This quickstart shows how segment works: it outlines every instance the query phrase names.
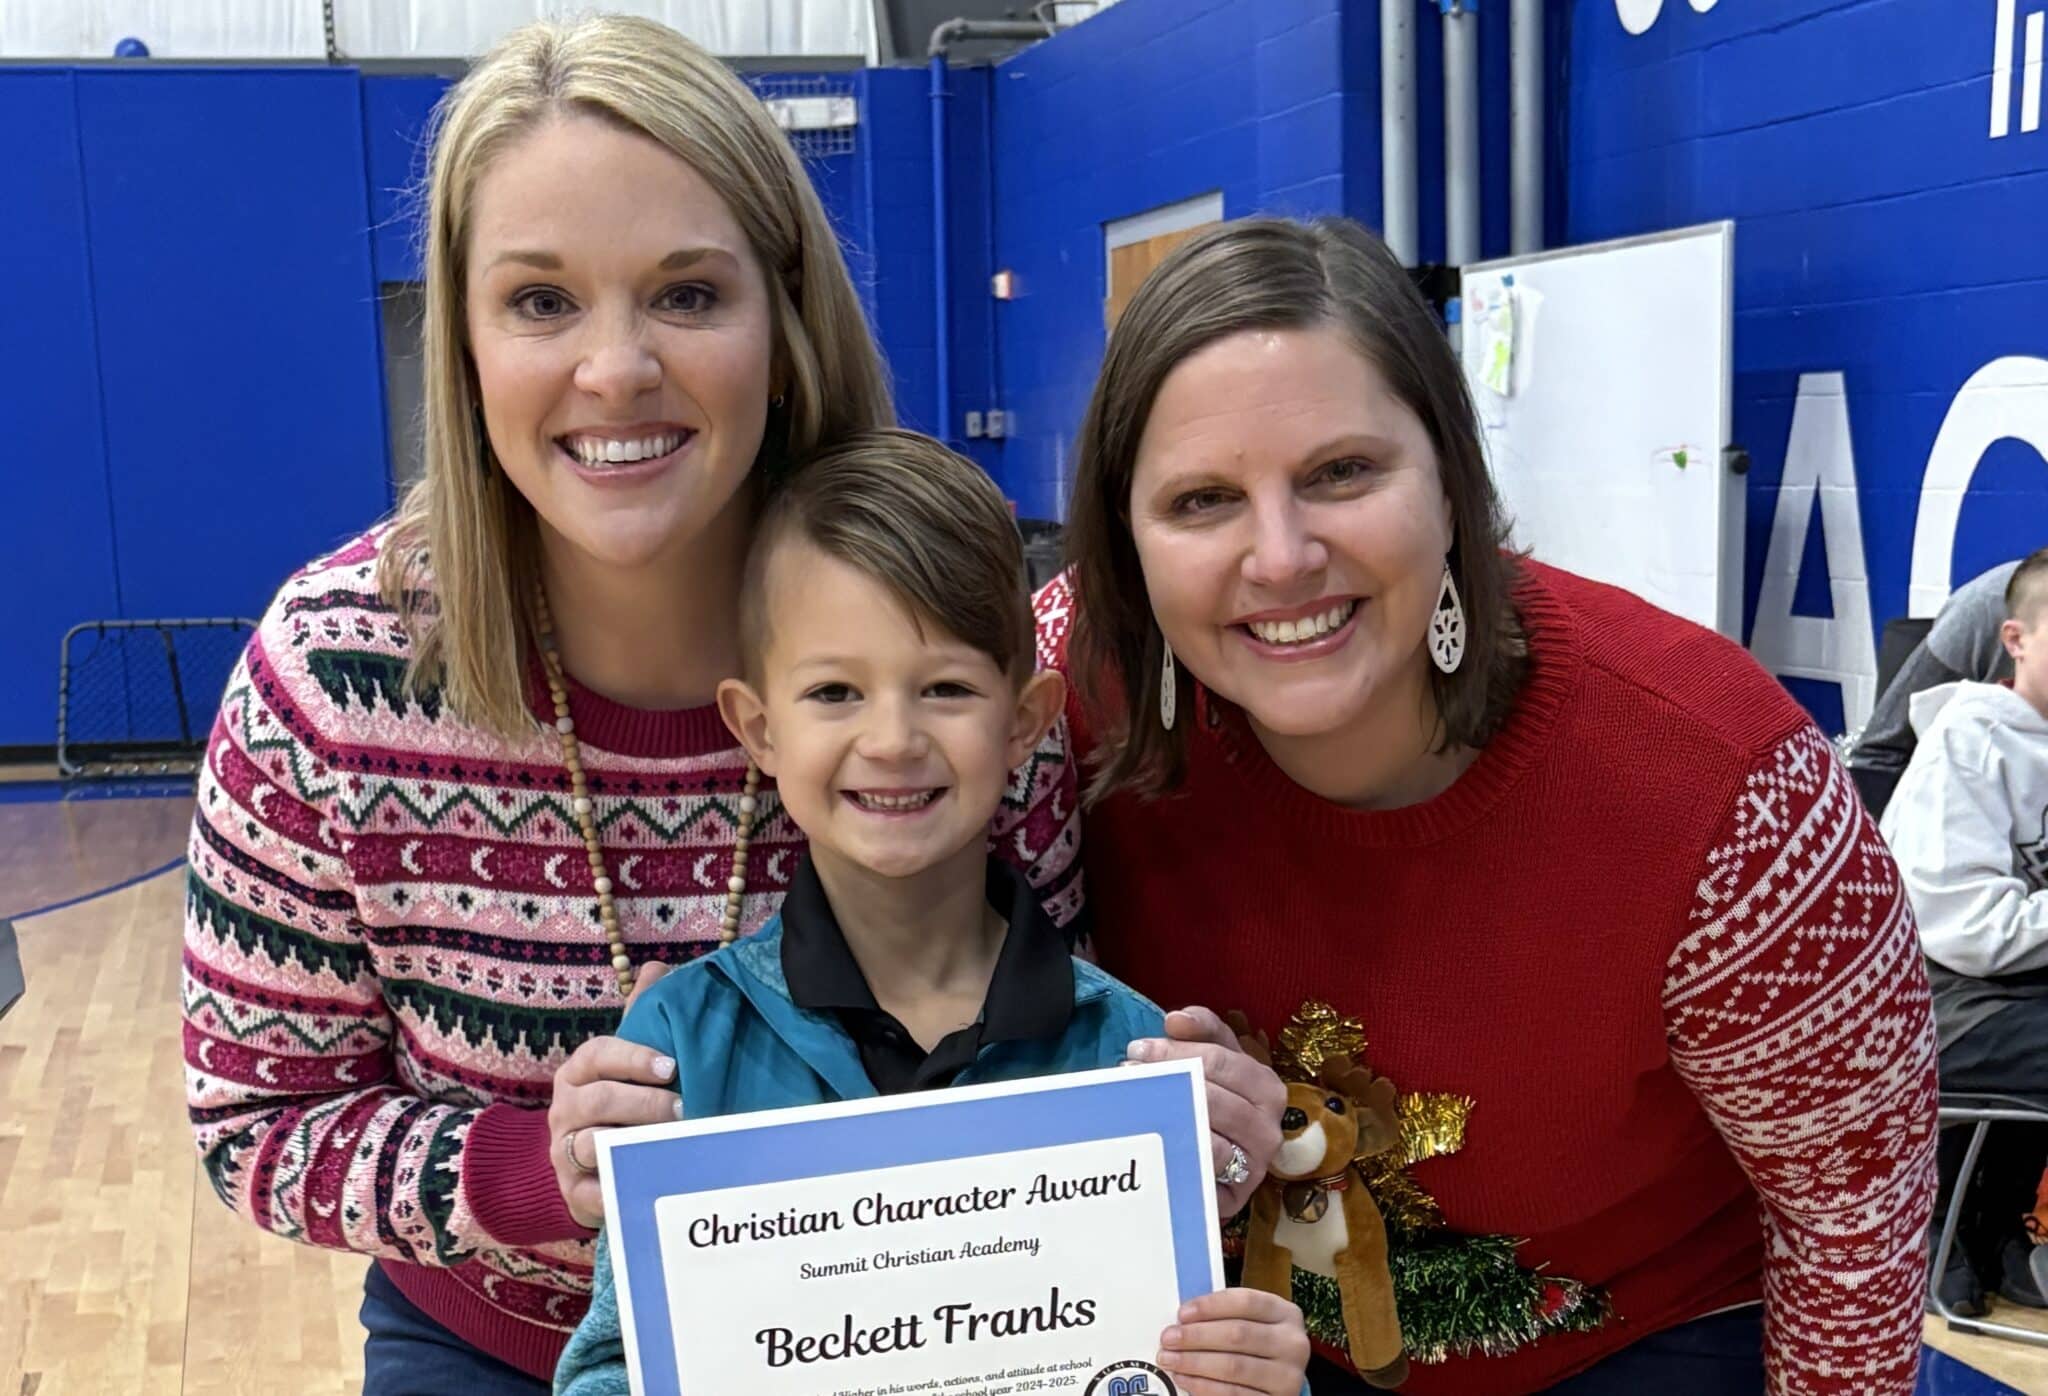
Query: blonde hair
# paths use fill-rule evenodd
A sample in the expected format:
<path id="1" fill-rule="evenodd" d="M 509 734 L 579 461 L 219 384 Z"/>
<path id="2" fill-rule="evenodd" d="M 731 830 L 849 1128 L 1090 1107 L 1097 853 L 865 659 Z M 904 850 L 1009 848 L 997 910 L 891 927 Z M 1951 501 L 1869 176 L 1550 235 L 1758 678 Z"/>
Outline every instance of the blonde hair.
<path id="1" fill-rule="evenodd" d="M 461 720 L 509 737 L 531 729 L 521 655 L 532 620 L 529 581 L 538 574 L 538 533 L 531 507 L 485 453 L 477 382 L 465 337 L 468 246 L 477 187 L 494 160 L 534 128 L 563 112 L 591 115 L 651 138 L 692 167 L 728 205 L 759 259 L 770 294 L 775 366 L 785 404 L 771 413 L 756 472 L 767 459 L 800 459 L 857 431 L 888 424 L 893 415 L 879 357 L 829 223 L 802 164 L 763 105 L 730 69 L 673 30 L 644 19 L 606 14 L 572 22 L 536 21 L 507 35 L 445 97 L 437 109 L 424 230 L 423 476 L 406 494 L 384 547 L 379 578 L 384 597 L 398 612 L 413 642 L 408 682 L 417 690 L 438 686 L 444 705 Z"/>

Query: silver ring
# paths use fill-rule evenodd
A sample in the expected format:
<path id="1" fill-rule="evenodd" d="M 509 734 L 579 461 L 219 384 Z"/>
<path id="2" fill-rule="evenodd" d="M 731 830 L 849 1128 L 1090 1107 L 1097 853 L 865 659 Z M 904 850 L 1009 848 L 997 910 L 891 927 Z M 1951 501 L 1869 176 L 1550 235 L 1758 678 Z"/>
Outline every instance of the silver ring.
<path id="1" fill-rule="evenodd" d="M 1241 1146 L 1232 1144 L 1229 1158 L 1225 1165 L 1216 1175 L 1216 1181 L 1224 1186 L 1233 1187 L 1241 1184 L 1248 1180 L 1252 1171 L 1247 1154 Z"/>
<path id="2" fill-rule="evenodd" d="M 584 1174 L 594 1174 L 598 1171 L 594 1166 L 586 1165 L 581 1161 L 574 1146 L 578 1135 L 582 1132 L 581 1128 L 569 1130 L 564 1136 L 564 1150 L 569 1161 L 575 1169 Z"/>

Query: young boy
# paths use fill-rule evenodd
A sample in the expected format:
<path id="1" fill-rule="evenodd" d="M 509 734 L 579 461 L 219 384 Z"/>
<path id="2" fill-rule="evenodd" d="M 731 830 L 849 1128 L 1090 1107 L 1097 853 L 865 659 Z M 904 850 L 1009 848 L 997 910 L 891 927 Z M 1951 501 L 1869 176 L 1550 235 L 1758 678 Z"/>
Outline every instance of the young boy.
<path id="1" fill-rule="evenodd" d="M 2011 686 L 1964 681 L 1930 689 L 1914 697 L 1912 719 L 1920 740 L 1884 816 L 1882 828 L 1895 856 L 1929 958 L 1944 1090 L 2022 1096 L 2048 1103 L 2048 1080 L 2041 1065 L 2048 1054 L 2048 548 L 2024 558 L 2008 580 L 2000 638 L 2015 667 Z M 1969 1195 L 1973 1217 L 1962 1234 L 1971 1263 L 1942 1277 L 1944 1296 L 1964 1310 L 1980 1306 L 1975 1284 L 2037 1308 L 2048 1285 L 2048 1248 L 2026 1246 L 2019 1223 L 2036 1184 L 2048 1135 L 2022 1127 L 1999 1128 Z M 2043 1180 L 2028 1228 L 2037 1240 L 2048 1239 L 2048 1180 Z M 1944 1181 L 1960 1161 L 1944 1157 Z"/>
<path id="2" fill-rule="evenodd" d="M 740 623 L 745 677 L 720 686 L 720 710 L 810 842 L 779 917 L 755 935 L 665 976 L 631 1005 L 619 1035 L 674 1057 L 684 1104 L 692 1118 L 1117 1065 L 1131 1040 L 1163 1033 L 1159 1009 L 1103 972 L 1076 959 L 1024 880 L 987 852 L 987 830 L 1011 777 L 1061 711 L 1065 684 L 1057 673 L 1037 672 L 1021 544 L 1004 499 L 981 470 L 933 441 L 904 431 L 868 433 L 801 468 L 765 506 L 748 563 Z M 1161 1364 L 1187 1393 L 1246 1390 L 1292 1396 L 1302 1390 L 1308 1347 L 1300 1311 L 1277 1296 L 1233 1288 L 1190 1302 L 1162 1337 Z M 561 1396 L 610 1396 L 628 1389 L 607 1243 L 600 1239 L 592 1308 L 565 1351 L 555 1378 Z"/>

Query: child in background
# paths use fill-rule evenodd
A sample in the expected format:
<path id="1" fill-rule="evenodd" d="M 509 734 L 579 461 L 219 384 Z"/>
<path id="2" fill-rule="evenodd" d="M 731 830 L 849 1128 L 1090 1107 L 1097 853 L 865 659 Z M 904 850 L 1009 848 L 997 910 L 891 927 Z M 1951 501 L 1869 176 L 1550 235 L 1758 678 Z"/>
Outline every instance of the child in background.
<path id="1" fill-rule="evenodd" d="M 1020 542 L 1007 505 L 983 471 L 935 442 L 905 431 L 868 433 L 801 468 L 766 504 L 747 569 L 740 624 L 745 677 L 720 686 L 720 710 L 810 842 L 779 917 L 757 934 L 664 976 L 632 1004 L 619 1035 L 674 1057 L 685 1109 L 694 1118 L 1117 1065 L 1131 1039 L 1162 1034 L 1161 1011 L 1118 981 L 1076 958 L 1021 877 L 987 852 L 987 830 L 1011 777 L 1063 708 L 1063 678 L 1034 670 L 1033 631 Z M 1271 1294 L 1229 1288 L 1184 1305 L 1156 1360 L 1188 1395 L 1246 1391 L 1292 1396 L 1303 1390 L 1309 1348 L 1300 1310 Z M 613 1396 L 628 1389 L 608 1245 L 600 1240 L 592 1309 L 569 1343 L 555 1377 L 559 1396 Z"/>
<path id="2" fill-rule="evenodd" d="M 2015 665 L 2011 686 L 1962 681 L 1916 694 L 1911 711 L 1919 743 L 1884 814 L 1882 829 L 1899 866 L 1928 959 L 1944 1091 L 2020 1096 L 2048 1104 L 2048 816 L 2048 548 L 2024 558 L 2007 582 L 2000 640 Z M 2031 1197 L 2037 1214 L 2024 1217 L 2034 1241 L 2048 1238 L 2048 1180 L 2039 1177 L 2048 1134 L 2028 1126 L 1997 1126 L 1969 1195 L 1972 1214 L 1959 1233 L 1971 1264 L 1942 1277 L 1944 1298 L 1965 1312 L 1981 1308 L 1980 1287 L 2037 1308 L 2048 1291 L 2048 1247 L 2029 1246 L 2020 1226 Z M 1961 1130 L 1954 1146 L 1944 1139 L 1944 1182 L 1957 1170 Z"/>
<path id="3" fill-rule="evenodd" d="M 1919 739 L 1912 725 L 1912 701 L 1925 691 L 1966 678 L 1986 683 L 2010 681 L 2013 664 L 1998 635 L 2006 615 L 2005 592 L 2018 561 L 2008 561 L 1991 568 L 1957 587 L 1942 605 L 1920 643 L 1908 654 L 1877 698 L 1848 758 L 1851 773 L 1872 816 L 1880 819 Z"/>

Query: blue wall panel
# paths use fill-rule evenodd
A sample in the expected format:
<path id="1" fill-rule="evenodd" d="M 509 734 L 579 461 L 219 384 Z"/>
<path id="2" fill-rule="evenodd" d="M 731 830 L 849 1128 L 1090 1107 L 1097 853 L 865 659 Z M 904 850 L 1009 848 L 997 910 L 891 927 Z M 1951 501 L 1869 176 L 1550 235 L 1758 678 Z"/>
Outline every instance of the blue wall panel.
<path id="1" fill-rule="evenodd" d="M 0 747 L 52 741 L 57 640 L 68 625 L 90 617 L 255 613 L 290 569 L 378 517 L 389 505 L 375 284 L 419 277 L 414 221 L 433 109 L 450 82 L 444 77 L 361 77 L 349 70 L 41 69 L 0 70 L 0 143 L 15 191 L 36 217 L 5 222 L 0 244 L 37 269 L 0 332 L 11 368 L 3 403 L 21 464 L 0 478 L 0 508 L 40 523 L 16 547 L 43 588 L 8 608 L 0 639 Z M 905 167 L 882 180 L 896 273 L 885 293 L 878 283 L 863 153 L 828 156 L 806 162 L 885 339 L 904 346 L 913 376 L 898 388 L 914 401 L 932 380 L 928 145 L 922 72 L 891 73 L 911 100 L 890 129 L 865 124 L 856 142 Z M 964 75 L 979 167 L 985 167 L 986 71 Z M 985 264 L 986 230 L 976 227 L 963 245 Z M 988 184 L 978 177 L 968 194 L 985 211 Z M 188 675 L 195 690 L 216 685 L 224 674 Z M 985 295 L 970 303 L 986 319 Z"/>
<path id="2" fill-rule="evenodd" d="M 8 568 L 12 581 L 0 606 L 0 746 L 48 746 L 54 738 L 58 646 L 64 630 L 82 620 L 118 616 L 120 607 L 109 522 L 109 490 L 102 430 L 85 209 L 81 191 L 73 74 L 63 69 L 0 72 L 0 169 L 6 170 L 9 216 L 0 219 L 0 263 L 16 268 L 8 312 L 0 317 L 0 418 L 7 426 L 0 457 L 0 515 L 9 521 Z"/>
<path id="3" fill-rule="evenodd" d="M 424 215 L 423 196 L 432 111 L 451 83 L 449 78 L 429 75 L 403 76 L 366 76 L 362 82 L 363 125 L 376 278 L 380 282 L 406 282 L 422 280 L 416 243 L 416 219 Z"/>
<path id="4" fill-rule="evenodd" d="M 855 194 L 861 214 L 850 258 L 892 377 L 898 415 L 904 424 L 925 431 L 937 431 L 933 246 L 928 80 L 924 69 L 874 69 L 861 74 L 861 136 Z"/>
<path id="5" fill-rule="evenodd" d="M 77 78 L 114 522 L 127 616 L 256 615 L 289 571 L 378 518 L 390 505 L 383 391 L 358 76 L 350 70 L 85 70 Z"/>
<path id="6" fill-rule="evenodd" d="M 1996 5 L 1945 0 L 1727 0 L 1703 14 L 1672 0 L 1646 34 L 1627 35 L 1612 0 L 1575 0 L 1568 99 L 1570 238 L 1581 242 L 1727 217 L 1736 219 L 1735 437 L 1751 449 L 1746 589 L 1749 623 L 1755 626 L 1800 382 L 1842 373 L 1850 438 L 1839 469 L 1852 471 L 1863 556 L 1834 543 L 1835 601 L 1867 594 L 1870 627 L 1909 610 L 1911 586 L 1959 581 L 2048 540 L 2048 241 L 2034 233 L 2048 218 L 2048 129 L 2023 130 L 2023 13 L 2016 27 L 2006 136 L 1991 136 Z M 1912 573 L 1923 496 L 1942 492 L 1925 477 L 1945 420 L 1967 414 L 1984 402 L 1997 444 L 1982 441 L 1952 540 L 1929 527 L 1930 572 Z M 1765 654 L 1767 663 L 1821 671 L 1795 688 L 1823 720 L 1855 725 L 1854 693 L 1864 657 L 1849 653 Z M 1996 359 L 2037 360 L 2013 385 L 1962 395 L 1965 383 Z M 1798 601 L 1816 588 L 1803 574 L 1793 613 L 1820 614 Z"/>

